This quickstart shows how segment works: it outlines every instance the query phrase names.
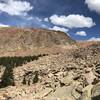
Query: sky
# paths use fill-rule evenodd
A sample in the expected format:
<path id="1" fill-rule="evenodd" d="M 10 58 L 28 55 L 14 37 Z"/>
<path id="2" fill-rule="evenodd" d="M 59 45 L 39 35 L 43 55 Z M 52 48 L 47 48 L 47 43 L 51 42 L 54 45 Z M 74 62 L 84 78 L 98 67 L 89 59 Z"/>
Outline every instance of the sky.
<path id="1" fill-rule="evenodd" d="M 12 26 L 21 27 L 23 28 L 24 27 L 43 28 L 53 30 L 66 32 L 70 37 L 76 40 L 85 40 L 92 41 L 90 40 L 96 41 L 100 41 L 100 4 L 100 0 L 0 0 L 0 27 L 8 27 Z"/>

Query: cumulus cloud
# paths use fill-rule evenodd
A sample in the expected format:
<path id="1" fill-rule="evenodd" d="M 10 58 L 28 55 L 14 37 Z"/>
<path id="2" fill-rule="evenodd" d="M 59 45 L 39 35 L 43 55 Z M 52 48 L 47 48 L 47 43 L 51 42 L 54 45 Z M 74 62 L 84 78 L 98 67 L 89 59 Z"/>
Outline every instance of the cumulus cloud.
<path id="1" fill-rule="evenodd" d="M 79 31 L 75 33 L 77 34 L 75 35 L 83 36 L 87 36 L 86 32 L 84 31 Z"/>
<path id="2" fill-rule="evenodd" d="M 0 27 L 9 27 L 11 26 L 7 25 L 0 23 Z"/>
<path id="3" fill-rule="evenodd" d="M 85 2 L 90 10 L 93 11 L 94 11 L 100 14 L 100 0 L 85 0 Z"/>
<path id="4" fill-rule="evenodd" d="M 9 14 L 10 15 L 22 16 L 26 16 L 28 11 L 30 11 L 32 8 L 33 10 L 33 8 L 30 3 L 26 1 L 23 1 L 19 0 L 21 1 L 17 0 L 9 0 L 5 2 L 3 1 L 4 2 L 0 2 L 0 12 L 4 12 Z"/>
<path id="5" fill-rule="evenodd" d="M 49 22 L 49 19 L 48 18 L 44 18 L 45 23 L 46 22 Z"/>
<path id="6" fill-rule="evenodd" d="M 86 16 L 75 14 L 77 15 L 73 14 L 72 15 L 64 16 L 65 15 L 60 16 L 56 15 L 53 15 L 49 18 L 51 22 L 52 23 L 56 25 L 65 26 L 63 27 L 72 28 L 84 28 L 85 27 L 90 28 L 95 25 L 95 22 L 93 22 L 93 19 L 89 17 L 84 17 Z"/>
<path id="7" fill-rule="evenodd" d="M 89 41 L 100 41 L 100 38 L 93 37 L 88 40 Z"/>
<path id="8" fill-rule="evenodd" d="M 68 29 L 56 26 L 52 27 L 54 28 L 49 28 L 49 29 L 57 31 L 68 32 L 69 30 Z"/>

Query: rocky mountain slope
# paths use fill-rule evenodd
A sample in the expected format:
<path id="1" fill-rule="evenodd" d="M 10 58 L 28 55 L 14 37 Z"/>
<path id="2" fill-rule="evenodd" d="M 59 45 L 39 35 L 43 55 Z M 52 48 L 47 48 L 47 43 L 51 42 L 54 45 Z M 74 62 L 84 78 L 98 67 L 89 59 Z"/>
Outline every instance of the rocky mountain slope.
<path id="1" fill-rule="evenodd" d="M 13 28 L 1 28 L 0 31 L 0 49 L 14 50 L 23 49 L 31 49 L 35 47 L 50 47 L 56 45 L 65 45 L 70 44 L 76 42 L 69 37 L 69 36 L 62 32 L 58 31 L 59 32 L 43 29 L 29 29 Z"/>
<path id="2" fill-rule="evenodd" d="M 6 55 L 2 47 L 1 50 L 3 53 L 0 54 L 0 100 L 100 100 L 100 42 L 76 42 L 66 35 L 65 33 L 61 32 L 51 31 L 39 29 L 24 29 L 15 29 L 17 28 L 12 29 L 6 28 L 8 29 L 1 29 L 0 33 L 4 32 L 4 36 L 7 35 L 7 41 L 9 40 L 9 42 L 6 42 L 6 36 L 4 42 L 2 38 L 2 40 L 1 45 L 5 43 L 4 47 L 5 47 L 9 44 L 10 50 L 9 48 L 9 51 L 6 49 L 7 54 Z M 23 43 L 23 47 L 21 44 L 21 49 L 25 48 L 23 49 L 25 50 L 13 49 L 13 45 L 17 48 L 19 45 L 19 43 Z M 24 39 L 22 38 L 17 37 L 19 33 L 20 33 L 24 34 Z M 21 40 L 16 43 L 16 41 L 11 47 L 10 41 Z M 22 32 L 28 32 L 27 35 Z M 0 34 L 2 37 L 3 37 L 3 34 Z M 12 49 L 15 51 L 10 51 Z M 26 41 L 30 41 L 30 43 L 28 42 Z M 8 38 L 12 39 L 10 40 Z"/>

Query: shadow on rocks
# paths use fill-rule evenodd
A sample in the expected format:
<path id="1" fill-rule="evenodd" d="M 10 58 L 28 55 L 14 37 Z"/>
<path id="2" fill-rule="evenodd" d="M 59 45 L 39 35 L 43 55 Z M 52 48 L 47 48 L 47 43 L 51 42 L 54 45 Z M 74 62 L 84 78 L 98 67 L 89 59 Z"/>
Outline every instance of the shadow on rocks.
<path id="1" fill-rule="evenodd" d="M 97 96 L 93 97 L 92 96 L 92 100 L 100 100 L 100 95 Z"/>

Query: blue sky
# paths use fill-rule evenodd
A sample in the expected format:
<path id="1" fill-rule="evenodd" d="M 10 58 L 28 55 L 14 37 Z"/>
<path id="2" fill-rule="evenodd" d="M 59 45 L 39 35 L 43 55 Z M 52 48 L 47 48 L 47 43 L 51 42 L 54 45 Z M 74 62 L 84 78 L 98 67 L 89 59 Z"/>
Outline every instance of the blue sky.
<path id="1" fill-rule="evenodd" d="M 63 31 L 69 34 L 73 39 L 80 40 L 96 40 L 100 41 L 100 4 L 100 0 L 0 0 L 0 27 L 16 26 L 19 27 L 31 27 L 40 28 L 44 28 L 52 30 L 58 30 Z"/>

